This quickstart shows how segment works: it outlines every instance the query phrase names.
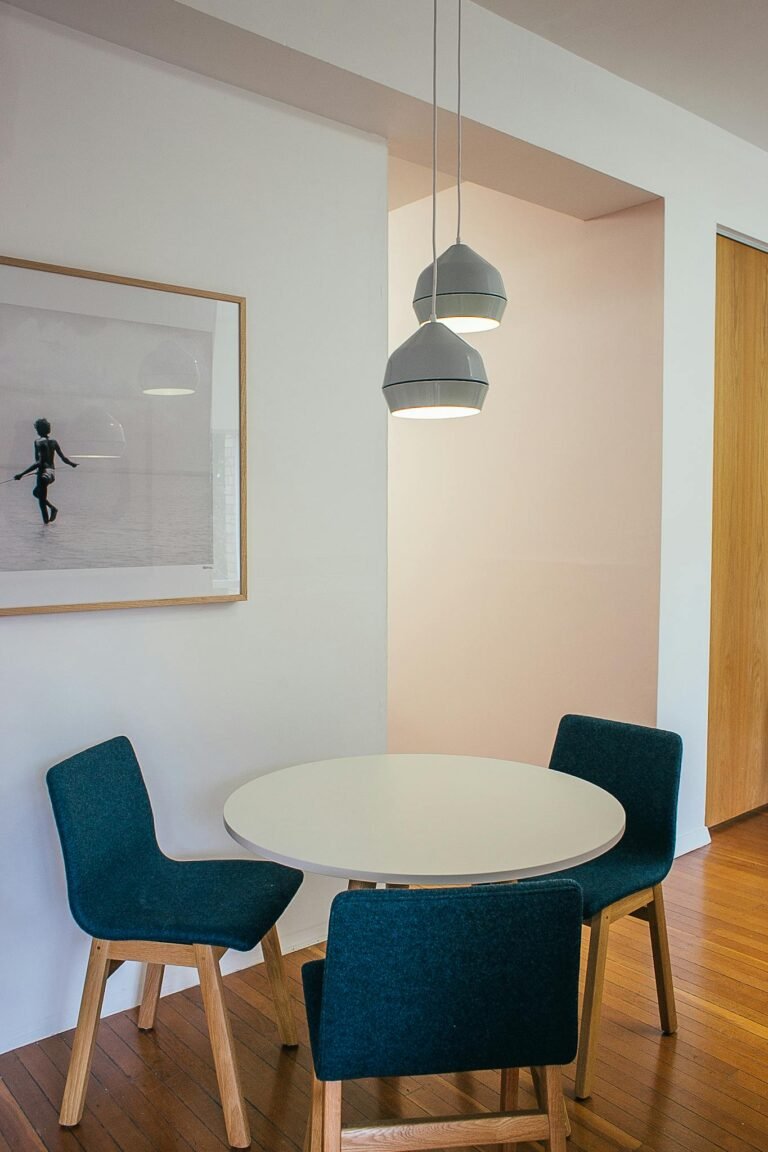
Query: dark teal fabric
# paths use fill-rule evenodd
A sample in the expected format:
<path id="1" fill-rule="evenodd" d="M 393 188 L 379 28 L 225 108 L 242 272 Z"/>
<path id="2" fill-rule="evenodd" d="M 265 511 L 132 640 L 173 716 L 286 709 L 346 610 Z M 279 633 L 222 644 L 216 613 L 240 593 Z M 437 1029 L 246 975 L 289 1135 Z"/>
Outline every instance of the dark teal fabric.
<path id="1" fill-rule="evenodd" d="M 78 925 L 91 936 L 107 939 L 137 939 L 163 942 L 207 944 L 246 951 L 254 947 L 282 914 L 303 881 L 302 872 L 275 863 L 236 860 L 176 861 L 165 856 L 157 844 L 150 801 L 134 751 L 127 737 L 116 737 L 70 758 L 49 769 L 47 783 L 63 851 L 71 912 Z"/>
<path id="2" fill-rule="evenodd" d="M 561 720 L 550 762 L 550 768 L 590 781 L 614 795 L 626 810 L 626 831 L 620 843 L 607 853 L 590 862 L 558 873 L 558 877 L 574 879 L 583 889 L 585 919 L 589 919 L 609 905 L 644 888 L 660 883 L 668 874 L 674 858 L 677 810 L 683 744 L 679 735 L 668 731 L 585 716 L 567 715 Z"/>
<path id="3" fill-rule="evenodd" d="M 503 1067 L 567 1064 L 575 1057 L 577 1043 L 577 999 L 582 906 L 577 884 L 559 881 L 411 891 L 360 890 L 339 894 L 332 904 L 326 960 L 306 964 L 302 971 L 312 1053 L 319 1080 L 434 1074 Z"/>

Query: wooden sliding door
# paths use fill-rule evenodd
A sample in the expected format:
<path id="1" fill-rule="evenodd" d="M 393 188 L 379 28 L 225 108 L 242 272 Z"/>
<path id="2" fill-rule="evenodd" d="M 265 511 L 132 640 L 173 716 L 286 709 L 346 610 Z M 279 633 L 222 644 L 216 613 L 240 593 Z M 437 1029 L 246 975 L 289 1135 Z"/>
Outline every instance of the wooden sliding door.
<path id="1" fill-rule="evenodd" d="M 707 825 L 712 826 L 768 803 L 768 253 L 720 236 L 717 240 L 717 277 L 712 600 L 707 805 Z"/>

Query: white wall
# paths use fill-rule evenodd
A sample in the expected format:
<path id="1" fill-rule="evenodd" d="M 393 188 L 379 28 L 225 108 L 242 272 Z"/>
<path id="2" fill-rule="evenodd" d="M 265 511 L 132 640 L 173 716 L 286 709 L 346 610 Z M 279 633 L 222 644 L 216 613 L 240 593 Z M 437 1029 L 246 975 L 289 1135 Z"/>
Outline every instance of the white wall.
<path id="1" fill-rule="evenodd" d="M 386 357 L 386 150 L 379 142 L 0 7 L 0 253 L 244 295 L 249 307 L 249 599 L 246 604 L 0 619 L 0 861 L 3 947 L 0 956 L 0 1050 L 73 1025 L 88 944 L 68 915 L 60 854 L 43 781 L 47 766 L 85 746 L 124 731 L 135 743 L 154 803 L 161 845 L 173 855 L 237 854 L 222 826 L 221 808 L 227 794 L 250 776 L 300 760 L 379 750 L 385 746 L 386 415 L 379 384 Z M 328 900 L 338 885 L 309 878 L 285 919 L 281 933 L 288 948 L 323 938 Z M 111 979 L 106 1011 L 136 1002 L 136 966 L 126 965 Z M 229 953 L 229 965 L 252 959 Z"/>
<path id="2" fill-rule="evenodd" d="M 392 751 L 430 751 L 498 757 L 547 764 L 560 716 L 574 711 L 653 726 L 656 721 L 659 604 L 663 279 L 663 205 L 660 200 L 585 222 L 468 183 L 463 190 L 463 239 L 500 268 L 510 300 L 500 329 L 466 336 L 484 358 L 491 385 L 480 417 L 442 421 L 391 420 L 389 453 L 389 740 Z M 425 199 L 390 213 L 390 346 L 399 346 L 416 327 L 411 301 L 416 277 L 430 259 L 431 202 Z M 438 196 L 439 251 L 453 241 L 455 192 Z"/>
<path id="3" fill-rule="evenodd" d="M 768 241 L 768 154 L 656 96 L 470 3 L 465 5 L 463 106 L 467 117 L 665 197 L 662 519 L 659 646 L 658 724 L 681 732 L 685 744 L 678 838 L 678 849 L 687 850 L 706 842 L 705 811 L 710 591 L 714 350 L 715 237 L 718 224 Z M 431 98 L 429 59 L 431 4 L 411 0 L 327 0 L 321 5 L 305 0 L 183 0 L 188 4 L 227 19 L 427 102 Z M 443 43 L 449 60 L 455 6 L 447 5 L 443 13 Z M 440 87 L 441 104 L 452 107 L 453 68 L 445 68 Z"/>

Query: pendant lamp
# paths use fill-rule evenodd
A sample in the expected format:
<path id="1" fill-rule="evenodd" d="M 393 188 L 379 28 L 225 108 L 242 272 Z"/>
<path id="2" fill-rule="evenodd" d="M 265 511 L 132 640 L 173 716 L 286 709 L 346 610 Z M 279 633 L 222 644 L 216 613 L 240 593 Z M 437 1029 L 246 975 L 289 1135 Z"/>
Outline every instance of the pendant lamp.
<path id="1" fill-rule="evenodd" d="M 61 422 L 62 437 L 67 446 L 69 456 L 74 459 L 102 459 L 109 460 L 120 459 L 126 451 L 126 438 L 123 426 L 111 413 L 101 406 L 93 404 L 77 411 L 67 420 Z"/>
<path id="2" fill-rule="evenodd" d="M 433 0 L 433 100 L 432 123 L 432 239 L 433 261 L 430 267 L 431 304 L 426 323 L 390 356 L 384 379 L 383 392 L 391 413 L 399 417 L 418 418 L 449 418 L 477 414 L 482 407 L 488 387 L 488 380 L 480 354 L 437 318 L 439 268 L 437 259 L 436 232 L 437 192 L 436 181 L 437 121 L 437 0 Z"/>
<path id="3" fill-rule="evenodd" d="M 197 391 L 200 383 L 200 372 L 198 363 L 193 354 L 172 340 L 164 340 L 145 356 L 139 368 L 139 380 L 142 392 L 146 395 L 169 397 L 192 395 Z"/>
<path id="4" fill-rule="evenodd" d="M 461 62 L 462 0 L 458 0 L 457 73 L 457 240 L 437 259 L 437 277 L 440 285 L 436 300 L 436 317 L 455 332 L 485 331 L 497 327 L 501 321 L 507 301 L 502 277 L 497 269 L 461 240 L 462 125 L 461 102 Z M 423 270 L 417 281 L 413 304 L 419 322 L 423 324 L 429 319 L 432 310 L 433 280 L 433 264 Z"/>

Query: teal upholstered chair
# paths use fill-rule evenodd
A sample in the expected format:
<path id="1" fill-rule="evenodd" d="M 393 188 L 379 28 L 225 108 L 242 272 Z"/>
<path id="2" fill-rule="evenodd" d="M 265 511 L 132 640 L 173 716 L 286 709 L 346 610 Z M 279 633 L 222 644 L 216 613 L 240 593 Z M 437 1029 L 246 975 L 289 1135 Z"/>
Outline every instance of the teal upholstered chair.
<path id="1" fill-rule="evenodd" d="M 649 922 L 662 1032 L 674 1034 L 677 1024 L 662 887 L 673 861 L 682 752 L 682 739 L 672 732 L 585 716 L 569 715 L 561 719 L 549 767 L 590 781 L 616 796 L 626 811 L 626 832 L 616 847 L 592 861 L 557 874 L 574 880 L 582 887 L 585 921 L 591 929 L 575 1086 L 577 1098 L 587 1098 L 591 1093 L 602 1000 L 609 929 L 612 922 L 628 914 Z"/>
<path id="2" fill-rule="evenodd" d="M 573 881 L 557 881 L 411 891 L 351 891 L 338 895 L 332 905 L 326 959 L 306 964 L 302 972 L 315 1076 L 307 1146 L 310 1152 L 338 1152 L 342 1145 L 340 1110 L 342 1081 L 364 1077 L 413 1076 L 501 1068 L 502 1074 L 499 1112 L 477 1116 L 385 1122 L 370 1128 L 344 1130 L 343 1147 L 394 1149 L 481 1145 L 542 1139 L 553 1152 L 565 1151 L 565 1116 L 559 1067 L 574 1059 L 577 1041 L 579 947 L 582 915 L 581 893 Z M 539 1111 L 516 1114 L 518 1069 L 524 1065 L 538 1071 Z"/>
<path id="3" fill-rule="evenodd" d="M 283 1044 L 297 1044 L 275 924 L 303 881 L 301 872 L 273 863 L 235 860 L 179 861 L 166 857 L 157 844 L 150 801 L 134 751 L 127 737 L 117 737 L 63 761 L 48 771 L 47 782 L 63 851 L 70 907 L 77 924 L 93 938 L 60 1118 L 62 1126 L 75 1126 L 81 1118 L 106 979 L 126 959 L 148 963 L 138 1027 L 152 1028 L 166 963 L 198 968 L 229 1141 L 233 1147 L 248 1147 L 250 1138 L 229 1021 L 224 1002 L 219 960 L 226 949 L 248 950 L 262 942 Z"/>

